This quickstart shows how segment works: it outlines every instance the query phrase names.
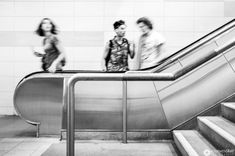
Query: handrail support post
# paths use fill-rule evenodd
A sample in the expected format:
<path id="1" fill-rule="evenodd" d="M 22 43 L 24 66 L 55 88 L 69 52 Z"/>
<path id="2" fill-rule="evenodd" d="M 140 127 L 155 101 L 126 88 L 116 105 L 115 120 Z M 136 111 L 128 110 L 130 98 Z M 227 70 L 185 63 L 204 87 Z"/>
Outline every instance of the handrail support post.
<path id="1" fill-rule="evenodd" d="M 123 94 L 122 99 L 123 115 L 123 143 L 125 143 L 126 145 L 127 141 L 127 81 L 123 81 Z"/>

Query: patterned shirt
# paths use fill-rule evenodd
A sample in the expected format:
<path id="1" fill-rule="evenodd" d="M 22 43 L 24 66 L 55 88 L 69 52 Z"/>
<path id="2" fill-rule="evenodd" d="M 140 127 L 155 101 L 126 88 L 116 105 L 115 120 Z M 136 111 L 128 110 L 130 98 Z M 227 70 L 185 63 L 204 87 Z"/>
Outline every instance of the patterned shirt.
<path id="1" fill-rule="evenodd" d="M 110 57 L 107 63 L 107 71 L 125 71 L 129 70 L 128 65 L 128 57 L 129 47 L 128 40 L 124 38 L 122 39 L 122 43 L 118 43 L 116 37 L 109 41 L 112 42 L 108 45 L 111 46 L 109 52 Z"/>

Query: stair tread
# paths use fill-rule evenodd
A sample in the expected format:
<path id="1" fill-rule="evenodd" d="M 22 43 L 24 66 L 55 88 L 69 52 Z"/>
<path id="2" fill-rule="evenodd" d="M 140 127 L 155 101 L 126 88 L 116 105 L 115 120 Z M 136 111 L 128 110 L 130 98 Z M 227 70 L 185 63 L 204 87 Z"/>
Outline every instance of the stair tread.
<path id="1" fill-rule="evenodd" d="M 215 147 L 210 144 L 202 135 L 195 130 L 177 130 L 173 131 L 174 134 L 185 149 L 187 152 L 188 153 L 192 153 L 188 155 L 198 155 L 198 156 L 207 154 L 215 156 L 213 155 L 221 156 L 221 154 L 217 151 Z M 185 147 L 186 146 L 188 147 Z"/>
<path id="2" fill-rule="evenodd" d="M 222 136 L 227 140 L 233 144 L 234 146 L 235 144 L 235 123 L 232 122 L 222 117 L 216 116 L 205 116 L 201 117 L 198 117 L 199 120 L 203 122 L 212 129 Z"/>
<path id="3" fill-rule="evenodd" d="M 225 102 L 227 103 L 222 103 L 222 105 L 231 109 L 235 110 L 235 103 L 233 102 Z"/>

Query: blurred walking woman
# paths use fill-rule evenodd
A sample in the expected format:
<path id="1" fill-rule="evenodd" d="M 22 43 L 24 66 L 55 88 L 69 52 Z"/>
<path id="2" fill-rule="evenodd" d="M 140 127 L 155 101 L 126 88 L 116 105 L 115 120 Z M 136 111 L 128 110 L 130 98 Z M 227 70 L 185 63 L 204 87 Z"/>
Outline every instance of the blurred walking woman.
<path id="1" fill-rule="evenodd" d="M 62 48 L 61 44 L 56 35 L 57 33 L 56 27 L 52 20 L 48 18 L 43 18 L 38 27 L 36 31 L 35 31 L 37 35 L 44 37 L 42 44 L 43 44 L 43 48 L 44 52 L 42 53 L 35 51 L 34 52 L 35 55 L 39 57 L 42 57 L 42 69 L 45 71 L 53 72 L 53 73 L 57 71 L 62 71 L 62 67 L 65 66 L 66 61 L 65 54 L 63 47 Z"/>

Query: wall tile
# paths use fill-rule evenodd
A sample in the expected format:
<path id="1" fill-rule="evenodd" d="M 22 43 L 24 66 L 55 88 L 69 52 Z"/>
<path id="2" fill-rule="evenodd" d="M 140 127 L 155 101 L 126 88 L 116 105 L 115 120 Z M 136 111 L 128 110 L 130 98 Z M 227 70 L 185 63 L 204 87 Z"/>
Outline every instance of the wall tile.
<path id="1" fill-rule="evenodd" d="M 14 65 L 14 69 L 15 73 L 14 72 L 15 77 L 20 77 L 22 78 L 29 74 L 34 72 L 37 71 L 41 71 L 40 65 L 41 67 L 41 62 L 39 58 L 38 61 L 36 61 L 32 62 L 34 61 L 29 62 L 31 61 L 25 62 L 16 62 L 15 67 Z"/>
<path id="2" fill-rule="evenodd" d="M 12 103 L 13 99 L 12 101 L 13 97 L 13 92 L 0 92 L 0 96 L 1 94 L 0 99 L 0 107 L 3 108 L 1 107 L 6 107 L 13 106 L 13 101 Z"/>
<path id="3" fill-rule="evenodd" d="M 77 70 L 101 70 L 101 66 L 100 62 L 81 62 L 79 63 L 74 63 L 74 69 Z"/>
<path id="4" fill-rule="evenodd" d="M 0 55 L 1 53 L 0 62 L 9 62 L 13 63 L 14 53 L 14 48 L 12 47 L 0 47 L 0 53 L 1 51 Z"/>
<path id="5" fill-rule="evenodd" d="M 134 3 L 133 6 L 134 7 L 133 12 L 134 12 L 133 15 L 138 17 L 147 16 L 163 16 L 164 14 L 164 7 L 163 3 L 159 2 L 149 2 L 147 3 L 145 2 L 141 3 Z"/>
<path id="6" fill-rule="evenodd" d="M 166 17 L 165 20 L 165 31 L 189 31 L 193 32 L 194 30 L 194 19 L 190 17 Z"/>
<path id="7" fill-rule="evenodd" d="M 14 4 L 14 3 L 10 1 L 8 2 L 0 2 L 0 9 L 1 7 L 0 12 L 0 16 L 14 16 L 15 15 Z"/>
<path id="8" fill-rule="evenodd" d="M 75 32 L 71 31 L 67 31 L 63 32 L 60 32 L 57 37 L 61 40 L 63 45 L 66 46 L 98 46 L 103 45 L 103 42 L 104 36 L 102 31 L 79 31 Z M 8 32 L 1 32 L 0 30 L 0 47 L 6 47 L 13 46 L 11 47 L 24 46 L 33 46 L 31 45 L 37 46 L 35 45 L 40 46 L 43 38 L 37 36 L 34 32 L 30 31 L 26 31 Z"/>
<path id="9" fill-rule="evenodd" d="M 105 4 L 105 9 L 104 7 L 105 12 L 105 16 L 115 17 L 122 16 L 133 16 L 133 3 L 123 2 L 122 3 L 118 2 L 113 2 L 107 1 Z"/>
<path id="10" fill-rule="evenodd" d="M 57 27 L 60 32 L 69 31 L 74 31 L 74 22 L 75 24 L 74 19 L 73 17 L 53 17 L 51 18 Z"/>
<path id="11" fill-rule="evenodd" d="M 41 17 L 15 17 L 14 26 L 14 30 L 17 31 L 28 31 L 32 32 L 36 30 L 40 22 L 43 18 Z"/>
<path id="12" fill-rule="evenodd" d="M 31 61 L 35 58 L 37 57 L 34 55 L 30 46 L 27 47 L 15 47 L 14 50 L 14 61 L 20 62 Z"/>
<path id="13" fill-rule="evenodd" d="M 14 78 L 11 76 L 7 76 L 3 75 L 1 76 L 0 77 L 0 84 L 1 88 L 0 86 L 0 92 L 4 92 L 2 91 L 7 92 L 13 92 L 15 87 L 14 84 Z"/>
<path id="14" fill-rule="evenodd" d="M 0 114 L 9 115 L 13 115 L 14 111 L 14 108 L 12 106 L 8 106 L 6 107 L 1 107 L 0 112 Z"/>
<path id="15" fill-rule="evenodd" d="M 15 10 L 15 15 L 18 16 L 42 16 L 44 11 L 43 7 L 45 3 L 37 1 L 39 2 L 15 2 L 14 6 Z"/>
<path id="16" fill-rule="evenodd" d="M 166 32 L 165 34 L 166 40 L 166 44 L 169 46 L 177 46 L 182 47 L 182 48 L 186 46 L 194 41 L 194 33 L 192 32 Z"/>
<path id="17" fill-rule="evenodd" d="M 74 5 L 73 7 L 74 3 L 72 2 L 45 2 L 45 11 L 44 16 L 49 17 L 55 16 L 64 17 L 69 16 L 73 16 L 74 12 Z"/>
<path id="18" fill-rule="evenodd" d="M 235 15 L 235 10 L 234 12 L 235 8 L 235 1 L 225 1 L 224 6 L 224 16 L 227 17 L 233 17 L 234 19 Z"/>
<path id="19" fill-rule="evenodd" d="M 102 16 L 104 15 L 104 3 L 96 2 L 75 2 L 74 5 L 75 12 L 74 10 L 75 16 L 80 16 L 91 17 L 89 16 L 93 17 Z"/>
<path id="20" fill-rule="evenodd" d="M 224 19 L 225 18 L 221 18 L 205 17 L 196 17 L 195 20 L 195 31 L 198 32 L 198 31 L 200 32 L 201 31 L 210 32 L 216 29 L 224 24 L 225 24 Z"/>
<path id="21" fill-rule="evenodd" d="M 14 62 L 0 62 L 0 72 L 1 70 L 0 76 L 11 77 L 15 76 L 14 75 Z"/>
<path id="22" fill-rule="evenodd" d="M 196 16 L 200 16 L 204 17 L 208 16 L 217 17 L 223 17 L 224 15 L 224 2 L 196 2 L 195 7 L 195 12 Z"/>
<path id="23" fill-rule="evenodd" d="M 165 2 L 165 16 L 194 16 L 195 14 L 194 7 L 194 3 L 192 2 Z"/>
<path id="24" fill-rule="evenodd" d="M 15 25 L 14 21 L 14 17 L 1 17 L 0 15 L 0 20 L 1 22 L 0 27 L 0 31 L 13 31 L 14 29 L 14 23 Z"/>
<path id="25" fill-rule="evenodd" d="M 75 31 L 103 31 L 104 29 L 104 17 L 100 16 L 101 17 L 76 17 L 74 23 L 75 21 Z"/>
<path id="26" fill-rule="evenodd" d="M 69 55 L 73 56 L 73 61 L 78 62 L 85 62 L 83 61 L 94 62 L 92 61 L 96 62 L 101 60 L 103 53 L 103 51 L 104 47 L 75 47 L 77 48 L 72 48 L 74 49 L 69 52 Z"/>

